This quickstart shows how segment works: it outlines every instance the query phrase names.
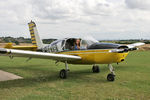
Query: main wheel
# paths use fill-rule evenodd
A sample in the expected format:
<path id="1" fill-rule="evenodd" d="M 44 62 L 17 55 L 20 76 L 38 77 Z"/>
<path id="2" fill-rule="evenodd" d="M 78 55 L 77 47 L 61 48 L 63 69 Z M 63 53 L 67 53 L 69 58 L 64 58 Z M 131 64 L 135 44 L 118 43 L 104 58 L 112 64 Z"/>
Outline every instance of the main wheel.
<path id="1" fill-rule="evenodd" d="M 64 69 L 62 69 L 59 74 L 60 78 L 65 79 L 67 78 L 67 71 Z"/>
<path id="2" fill-rule="evenodd" d="M 114 81 L 115 79 L 115 75 L 110 73 L 110 74 L 107 75 L 107 80 L 110 81 Z"/>
<path id="3" fill-rule="evenodd" d="M 94 74 L 95 73 L 99 73 L 100 71 L 100 70 L 99 66 L 93 66 L 92 70 Z"/>

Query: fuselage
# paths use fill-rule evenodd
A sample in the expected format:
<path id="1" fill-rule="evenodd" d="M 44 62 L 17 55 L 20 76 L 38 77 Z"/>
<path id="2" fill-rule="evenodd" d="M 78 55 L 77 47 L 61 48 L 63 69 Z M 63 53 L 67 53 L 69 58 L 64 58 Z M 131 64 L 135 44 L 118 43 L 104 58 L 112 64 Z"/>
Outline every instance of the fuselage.
<path id="1" fill-rule="evenodd" d="M 68 41 L 69 40 L 69 42 L 72 42 L 73 40 L 71 37 L 70 41 L 69 39 L 65 39 L 58 40 L 53 42 L 49 45 L 48 45 L 43 48 L 42 49 L 43 52 L 47 52 L 54 53 L 70 55 L 80 56 L 82 58 L 81 60 L 71 61 L 67 63 L 76 64 L 104 64 L 119 63 L 123 61 L 124 61 L 124 60 L 128 54 L 128 52 L 116 53 L 110 52 L 110 50 L 117 49 L 122 47 L 125 48 L 124 46 L 118 44 L 110 43 L 106 43 L 92 42 L 85 44 L 85 40 L 83 44 L 81 40 L 81 49 L 75 50 L 71 48 L 74 45 L 72 44 L 67 43 Z"/>
<path id="2" fill-rule="evenodd" d="M 128 54 L 128 52 L 122 53 L 116 53 L 108 52 L 112 49 L 95 49 L 91 50 L 84 50 L 72 51 L 60 52 L 60 54 L 74 55 L 79 56 L 83 59 L 79 60 L 70 62 L 67 63 L 76 64 L 106 64 L 119 63 L 125 60 L 125 59 Z"/>
<path id="3" fill-rule="evenodd" d="M 97 41 L 96 42 L 94 41 L 81 39 L 80 48 L 81 49 L 74 49 L 74 43 L 76 39 L 77 38 L 66 38 L 64 39 L 57 40 L 49 44 L 45 45 L 41 48 L 39 50 L 37 46 L 12 46 L 12 44 L 7 44 L 5 47 L 9 49 L 27 50 L 36 51 L 40 51 L 50 53 L 54 53 L 61 54 L 72 55 L 79 56 L 83 59 L 79 60 L 71 61 L 68 61 L 68 63 L 75 64 L 104 64 L 119 63 L 123 61 L 125 61 L 124 60 L 128 54 L 128 52 L 123 52 L 117 53 L 119 52 L 114 53 L 109 51 L 115 49 L 127 48 L 126 46 L 118 44 L 110 43 L 101 43 Z"/>

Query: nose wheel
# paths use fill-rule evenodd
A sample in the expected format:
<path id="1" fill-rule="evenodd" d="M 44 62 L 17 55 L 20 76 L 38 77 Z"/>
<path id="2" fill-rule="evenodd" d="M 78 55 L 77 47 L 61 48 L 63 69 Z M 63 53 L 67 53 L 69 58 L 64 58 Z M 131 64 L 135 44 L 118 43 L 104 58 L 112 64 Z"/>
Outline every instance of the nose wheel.
<path id="1" fill-rule="evenodd" d="M 110 70 L 111 73 L 107 75 L 107 80 L 110 81 L 114 81 L 115 79 L 115 74 L 113 66 L 110 64 L 108 64 L 108 66 Z"/>
<path id="2" fill-rule="evenodd" d="M 107 75 L 107 80 L 110 81 L 114 81 L 115 79 L 115 75 L 111 73 Z"/>

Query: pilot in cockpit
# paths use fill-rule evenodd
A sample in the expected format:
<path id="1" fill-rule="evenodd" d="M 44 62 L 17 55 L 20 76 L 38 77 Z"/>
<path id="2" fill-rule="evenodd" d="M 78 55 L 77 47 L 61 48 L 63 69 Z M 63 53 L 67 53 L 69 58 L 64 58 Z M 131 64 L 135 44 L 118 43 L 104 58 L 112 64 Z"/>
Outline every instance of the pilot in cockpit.
<path id="1" fill-rule="evenodd" d="M 80 39 L 76 39 L 75 42 L 74 46 L 74 50 L 80 50 Z"/>

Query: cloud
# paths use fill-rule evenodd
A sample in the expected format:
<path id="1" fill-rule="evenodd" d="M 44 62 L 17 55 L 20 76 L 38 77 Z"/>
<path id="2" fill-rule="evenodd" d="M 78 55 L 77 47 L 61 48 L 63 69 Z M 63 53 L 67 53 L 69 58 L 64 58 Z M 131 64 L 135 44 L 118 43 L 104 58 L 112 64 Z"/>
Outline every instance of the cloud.
<path id="1" fill-rule="evenodd" d="M 134 9 L 139 9 L 146 10 L 150 10 L 150 0 L 143 0 L 145 1 L 141 0 L 125 0 L 125 2 L 129 8 Z"/>
<path id="2" fill-rule="evenodd" d="M 140 38 L 138 34 L 142 33 L 141 37 L 150 37 L 150 36 L 146 34 L 150 32 L 150 16 L 149 5 L 150 5 L 148 0 L 143 1 L 141 0 L 19 0 L 21 1 L 15 0 L 0 0 L 0 24 L 0 36 L 24 36 L 29 37 L 29 33 L 27 24 L 31 19 L 37 23 L 38 29 L 42 38 L 48 38 L 52 37 L 57 38 L 79 35 L 84 34 L 81 36 L 88 35 L 92 35 L 98 39 L 109 38 L 109 39 L 114 38 L 112 39 L 118 38 L 116 39 L 123 38 Z"/>
<path id="3" fill-rule="evenodd" d="M 82 0 L 84 1 L 78 0 L 54 0 L 47 0 L 43 1 L 39 0 L 33 0 L 32 3 L 32 12 L 35 17 L 37 17 L 43 21 L 43 19 L 47 21 L 48 22 L 60 22 L 65 20 L 65 22 L 68 21 L 72 21 L 83 22 L 87 23 L 87 21 L 91 21 L 93 16 L 106 16 L 113 15 L 113 12 L 115 11 L 112 10 L 113 6 L 111 3 L 107 2 L 104 0 Z"/>

